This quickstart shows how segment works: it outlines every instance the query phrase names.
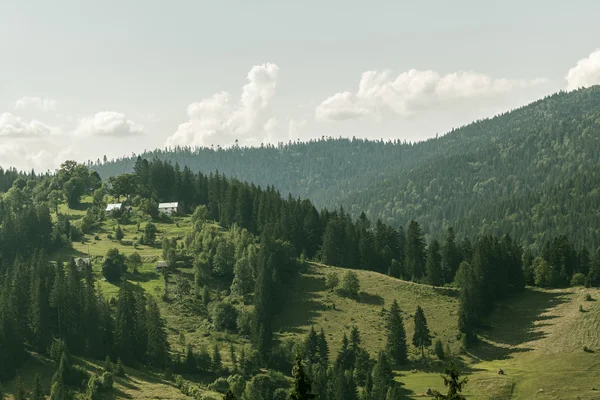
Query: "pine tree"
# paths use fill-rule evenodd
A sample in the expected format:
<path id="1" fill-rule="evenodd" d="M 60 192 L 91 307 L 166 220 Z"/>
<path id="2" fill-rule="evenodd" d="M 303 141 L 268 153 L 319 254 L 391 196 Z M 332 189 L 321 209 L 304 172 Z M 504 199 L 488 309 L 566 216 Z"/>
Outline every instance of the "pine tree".
<path id="1" fill-rule="evenodd" d="M 22 379 L 19 375 L 17 378 L 17 386 L 16 393 L 14 397 L 15 400 L 26 400 L 27 398 L 26 391 L 25 391 Z"/>
<path id="2" fill-rule="evenodd" d="M 443 345 L 441 340 L 439 339 L 437 339 L 434 346 L 434 351 L 436 355 L 440 360 L 445 358 L 445 354 Z"/>
<path id="3" fill-rule="evenodd" d="M 229 351 L 230 358 L 233 368 L 234 371 L 237 371 L 238 367 L 237 359 L 236 350 L 233 344 L 233 342 L 230 342 Z"/>
<path id="4" fill-rule="evenodd" d="M 438 240 L 432 240 L 428 247 L 427 252 L 426 268 L 427 276 L 427 282 L 434 287 L 443 285 L 442 260 L 441 262 L 440 247 Z"/>
<path id="5" fill-rule="evenodd" d="M 305 340 L 304 346 L 306 354 L 307 359 L 312 363 L 316 363 L 318 361 L 317 357 L 318 349 L 318 337 L 316 332 L 312 326 Z"/>
<path id="6" fill-rule="evenodd" d="M 385 400 L 400 400 L 403 398 L 400 393 L 400 389 L 399 391 L 398 386 L 396 383 L 392 384 L 388 390 Z"/>
<path id="7" fill-rule="evenodd" d="M 326 337 L 323 328 L 321 328 L 318 339 L 318 354 L 321 365 L 326 366 L 328 365 L 329 359 L 329 349 Z"/>
<path id="8" fill-rule="evenodd" d="M 461 260 L 460 252 L 455 240 L 456 240 L 454 230 L 450 227 L 448 229 L 447 234 L 442 250 L 442 268 L 444 281 L 448 283 L 452 282 L 460 264 Z"/>
<path id="9" fill-rule="evenodd" d="M 386 349 L 393 363 L 397 365 L 403 365 L 407 360 L 407 352 L 406 333 L 400 309 L 396 300 L 395 299 L 390 308 L 387 330 L 387 340 Z"/>
<path id="10" fill-rule="evenodd" d="M 460 374 L 452 362 L 449 367 L 445 369 L 445 375 L 441 375 L 444 381 L 444 385 L 448 388 L 448 392 L 446 396 L 437 391 L 434 391 L 434 398 L 437 400 L 465 400 L 466 398 L 460 394 L 467 382 L 467 378 L 460 379 Z"/>
<path id="11" fill-rule="evenodd" d="M 40 377 L 38 373 L 35 376 L 34 383 L 34 387 L 31 396 L 31 400 L 42 400 L 46 397 L 44 395 Z M 0 400 L 3 398 L 0 394 Z"/>
<path id="12" fill-rule="evenodd" d="M 151 296 L 148 298 L 147 317 L 146 321 L 147 327 L 147 357 L 149 364 L 162 369 L 168 364 L 169 359 L 168 355 L 169 345 L 165 328 L 165 324 L 155 300 Z"/>
<path id="13" fill-rule="evenodd" d="M 104 366 L 104 371 L 107 372 L 114 372 L 114 366 L 110 357 L 110 356 L 107 355 L 105 359 Z"/>
<path id="14" fill-rule="evenodd" d="M 217 343 L 215 343 L 213 349 L 212 359 L 212 363 L 211 368 L 213 372 L 219 374 L 222 369 L 222 360 L 219 347 Z"/>
<path id="15" fill-rule="evenodd" d="M 373 382 L 372 395 L 373 399 L 385 399 L 389 388 L 393 382 L 393 373 L 391 367 L 388 362 L 385 352 L 380 351 L 378 357 L 377 362 L 373 370 L 372 375 Z"/>
<path id="16" fill-rule="evenodd" d="M 425 250 L 425 241 L 423 231 L 417 222 L 413 220 L 410 223 L 406 235 L 406 247 L 405 251 L 407 271 L 411 274 L 412 281 L 418 281 L 423 277 L 424 273 L 426 259 Z"/>
<path id="17" fill-rule="evenodd" d="M 429 329 L 427 325 L 427 321 L 423 309 L 418 305 L 414 318 L 415 329 L 413 337 L 412 342 L 414 346 L 421 349 L 422 358 L 424 358 L 424 348 L 431 346 L 432 343 Z"/>
<path id="18" fill-rule="evenodd" d="M 117 363 L 115 367 L 115 375 L 119 377 L 125 377 L 125 373 L 123 365 L 121 360 L 120 357 L 117 359 Z"/>
<path id="19" fill-rule="evenodd" d="M 289 398 L 292 400 L 310 400 L 315 398 L 316 396 L 311 393 L 311 383 L 307 375 L 305 374 L 300 353 L 297 353 L 296 358 L 296 362 L 292 373 L 294 381 L 292 385 L 292 389 Z"/>

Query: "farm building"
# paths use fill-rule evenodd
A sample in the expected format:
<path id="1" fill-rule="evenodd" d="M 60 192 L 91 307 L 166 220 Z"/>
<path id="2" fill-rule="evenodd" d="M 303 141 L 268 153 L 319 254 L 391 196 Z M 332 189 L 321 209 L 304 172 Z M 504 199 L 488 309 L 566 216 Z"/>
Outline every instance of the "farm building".
<path id="1" fill-rule="evenodd" d="M 106 212 L 110 212 L 114 210 L 131 210 L 131 207 L 125 206 L 124 207 L 122 203 L 115 203 L 111 204 L 108 204 L 105 210 Z"/>
<path id="2" fill-rule="evenodd" d="M 165 261 L 158 261 L 156 265 L 155 270 L 157 272 L 163 272 L 163 271 L 168 269 L 168 263 Z"/>
<path id="3" fill-rule="evenodd" d="M 74 258 L 74 261 L 78 269 L 81 271 L 90 266 L 91 265 L 90 258 L 81 258 L 77 257 L 79 258 Z"/>
<path id="4" fill-rule="evenodd" d="M 178 202 L 171 202 L 169 203 L 160 203 L 158 208 L 159 212 L 162 212 L 168 215 L 174 214 L 178 212 Z"/>

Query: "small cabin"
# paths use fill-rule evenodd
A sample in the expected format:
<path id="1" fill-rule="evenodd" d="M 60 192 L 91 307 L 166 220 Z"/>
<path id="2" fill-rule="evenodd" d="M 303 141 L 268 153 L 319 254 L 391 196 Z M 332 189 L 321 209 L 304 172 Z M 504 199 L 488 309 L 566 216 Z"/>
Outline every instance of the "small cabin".
<path id="1" fill-rule="evenodd" d="M 165 261 L 158 261 L 155 268 L 155 271 L 161 273 L 164 271 L 169 269 L 169 266 L 167 262 Z"/>
<path id="2" fill-rule="evenodd" d="M 77 257 L 79 258 L 74 258 L 74 261 L 78 269 L 78 270 L 82 271 L 87 268 L 91 266 L 90 258 L 81 258 Z"/>
<path id="3" fill-rule="evenodd" d="M 105 210 L 106 212 L 110 212 L 114 210 L 118 210 L 129 211 L 131 210 L 131 207 L 125 206 L 121 203 L 115 203 L 111 204 L 108 204 Z"/>
<path id="4" fill-rule="evenodd" d="M 176 214 L 178 211 L 178 202 L 172 202 L 168 203 L 160 203 L 158 209 L 158 211 L 168 215 Z"/>

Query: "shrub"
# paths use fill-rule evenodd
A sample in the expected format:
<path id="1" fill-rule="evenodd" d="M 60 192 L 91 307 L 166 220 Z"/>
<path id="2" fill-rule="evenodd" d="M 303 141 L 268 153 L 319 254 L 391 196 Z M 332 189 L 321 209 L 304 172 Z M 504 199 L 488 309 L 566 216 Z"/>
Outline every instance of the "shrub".
<path id="1" fill-rule="evenodd" d="M 236 398 L 241 399 L 241 397 L 244 391 L 246 384 L 245 380 L 244 380 L 243 376 L 237 374 L 228 377 L 227 380 L 229 384 L 229 388 L 236 397 Z"/>
<path id="2" fill-rule="evenodd" d="M 237 328 L 237 324 L 238 312 L 235 307 L 228 303 L 224 302 L 214 302 L 211 306 L 211 316 L 214 325 L 216 329 L 220 331 L 225 330 L 235 331 Z"/>
<path id="3" fill-rule="evenodd" d="M 593 299 L 591 295 L 592 294 L 587 293 L 585 296 L 585 301 L 593 301 Z"/>
<path id="4" fill-rule="evenodd" d="M 108 390 L 112 389 L 114 384 L 114 380 L 113 373 L 109 372 L 104 372 L 101 377 L 100 380 L 103 390 Z"/>
<path id="5" fill-rule="evenodd" d="M 571 286 L 584 286 L 585 282 L 585 275 L 581 273 L 577 273 L 573 275 L 571 281 Z"/>
<path id="6" fill-rule="evenodd" d="M 120 241 L 121 240 L 124 238 L 124 233 L 120 225 L 118 225 L 115 232 L 115 239 Z"/>
<path id="7" fill-rule="evenodd" d="M 104 366 L 104 370 L 107 372 L 114 372 L 114 367 L 111 358 L 107 355 L 105 359 Z"/>
<path id="8" fill-rule="evenodd" d="M 208 389 L 221 393 L 226 393 L 229 388 L 229 384 L 226 378 L 222 377 L 219 377 L 212 383 L 208 385 Z"/>
<path id="9" fill-rule="evenodd" d="M 341 289 L 344 295 L 349 297 L 356 298 L 358 295 L 360 288 L 360 283 L 359 279 L 357 275 L 354 271 L 348 271 L 344 274 L 341 285 Z"/>
<path id="10" fill-rule="evenodd" d="M 339 283 L 339 277 L 337 273 L 338 272 L 332 271 L 334 272 L 329 272 L 326 276 L 326 287 L 333 291 L 337 286 Z"/>
<path id="11" fill-rule="evenodd" d="M 119 377 L 125 377 L 125 373 L 124 368 L 122 362 L 120 358 L 118 358 L 117 363 L 115 369 L 115 375 Z"/>
<path id="12" fill-rule="evenodd" d="M 581 312 L 585 312 L 581 304 L 579 306 L 579 311 Z"/>
<path id="13" fill-rule="evenodd" d="M 253 316 L 251 311 L 242 310 L 238 315 L 236 323 L 239 333 L 245 336 L 250 336 L 251 332 L 252 332 Z"/>
<path id="14" fill-rule="evenodd" d="M 437 339 L 435 343 L 435 345 L 434 350 L 437 357 L 441 360 L 445 358 L 445 355 L 443 345 L 440 339 Z"/>
<path id="15" fill-rule="evenodd" d="M 589 349 L 587 346 L 583 346 L 583 351 L 589 353 L 593 353 L 593 350 Z"/>
<path id="16" fill-rule="evenodd" d="M 287 390 L 282 388 L 279 388 L 275 390 L 273 394 L 273 400 L 287 400 L 288 398 L 288 392 Z"/>

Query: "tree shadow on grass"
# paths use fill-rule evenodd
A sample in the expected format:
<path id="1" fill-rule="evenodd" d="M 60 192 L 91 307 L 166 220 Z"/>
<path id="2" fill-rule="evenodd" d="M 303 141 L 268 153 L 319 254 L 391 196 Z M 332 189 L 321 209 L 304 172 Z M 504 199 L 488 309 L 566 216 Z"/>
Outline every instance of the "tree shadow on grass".
<path id="1" fill-rule="evenodd" d="M 384 305 L 384 299 L 380 296 L 375 294 L 371 294 L 364 292 L 360 292 L 358 300 L 361 303 L 373 305 Z"/>
<path id="2" fill-rule="evenodd" d="M 568 301 L 569 292 L 552 292 L 528 289 L 524 293 L 515 295 L 497 304 L 496 308 L 486 320 L 485 328 L 478 333 L 481 340 L 469 349 L 469 353 L 476 358 L 486 361 L 509 358 L 514 354 L 533 350 L 528 346 L 522 345 L 545 338 L 546 334 L 543 328 L 552 325 L 558 316 L 552 313 L 553 308 Z"/>
<path id="3" fill-rule="evenodd" d="M 152 271 L 148 272 L 141 272 L 137 274 L 130 274 L 129 278 L 131 281 L 138 282 L 148 282 L 150 281 L 159 279 L 160 277 L 156 272 Z"/>
<path id="4" fill-rule="evenodd" d="M 309 267 L 309 274 L 302 274 L 297 276 L 292 284 L 293 285 L 287 293 L 283 310 L 278 316 L 275 323 L 276 326 L 275 331 L 284 330 L 288 332 L 298 333 L 302 332 L 301 326 L 314 324 L 315 320 L 319 313 L 327 309 L 323 301 L 323 296 L 318 293 L 326 290 L 324 275 L 317 272 L 315 268 Z M 284 310 L 294 309 L 294 313 L 289 313 Z"/>

